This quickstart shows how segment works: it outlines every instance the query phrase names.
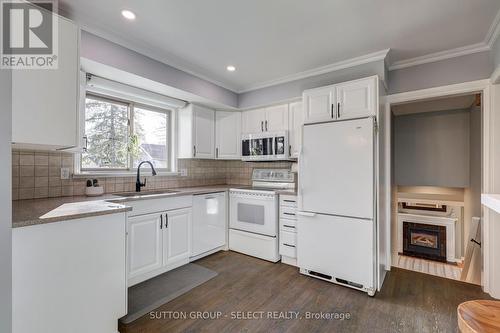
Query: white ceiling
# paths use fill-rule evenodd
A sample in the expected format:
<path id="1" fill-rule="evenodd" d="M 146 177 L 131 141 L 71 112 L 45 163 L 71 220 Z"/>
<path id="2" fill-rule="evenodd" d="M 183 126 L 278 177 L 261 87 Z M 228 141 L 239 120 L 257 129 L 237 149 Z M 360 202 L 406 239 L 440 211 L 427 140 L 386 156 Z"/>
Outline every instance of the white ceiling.
<path id="1" fill-rule="evenodd" d="M 391 63 L 457 48 L 485 46 L 485 41 L 500 9 L 500 0 L 277 0 L 150 0 L 146 1 L 128 0 L 60 0 L 59 7 L 88 30 L 134 50 L 238 92 L 252 89 L 295 74 L 386 49 L 391 48 Z M 120 13 L 123 8 L 132 9 L 138 18 L 133 22 L 126 21 Z M 236 65 L 237 70 L 229 74 L 225 69 L 228 64 Z"/>

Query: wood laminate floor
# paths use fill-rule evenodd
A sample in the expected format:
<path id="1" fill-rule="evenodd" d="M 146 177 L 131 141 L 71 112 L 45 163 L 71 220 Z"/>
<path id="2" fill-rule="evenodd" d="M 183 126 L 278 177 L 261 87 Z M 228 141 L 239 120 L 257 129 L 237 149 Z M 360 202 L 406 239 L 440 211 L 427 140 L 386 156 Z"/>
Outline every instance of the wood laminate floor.
<path id="1" fill-rule="evenodd" d="M 233 252 L 220 252 L 195 262 L 220 274 L 215 278 L 157 309 L 153 314 L 156 318 L 147 315 L 130 324 L 120 327 L 120 333 L 209 332 L 403 332 L 457 332 L 457 305 L 464 301 L 474 299 L 490 299 L 478 286 L 397 268 L 388 273 L 382 289 L 375 297 L 369 297 L 364 293 L 299 274 L 298 268 L 279 263 L 275 264 Z M 195 319 L 202 315 L 220 316 L 215 319 Z M 323 318 L 307 318 L 308 313 L 317 316 L 323 314 Z M 349 315 L 349 319 L 335 319 L 335 313 L 345 318 Z M 235 320 L 235 316 L 246 316 Z M 287 314 L 288 318 L 279 318 Z"/>

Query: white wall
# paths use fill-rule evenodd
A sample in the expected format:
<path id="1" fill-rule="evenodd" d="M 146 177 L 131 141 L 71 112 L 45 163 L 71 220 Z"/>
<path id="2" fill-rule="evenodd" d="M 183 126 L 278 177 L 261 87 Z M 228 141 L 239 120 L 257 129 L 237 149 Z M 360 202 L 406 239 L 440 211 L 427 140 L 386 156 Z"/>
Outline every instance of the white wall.
<path id="1" fill-rule="evenodd" d="M 12 300 L 11 287 L 12 266 L 11 263 L 11 210 L 11 164 L 11 87 L 11 71 L 5 70 L 0 70 L 0 170 L 0 268 L 0 332 L 11 332 L 11 326 Z"/>

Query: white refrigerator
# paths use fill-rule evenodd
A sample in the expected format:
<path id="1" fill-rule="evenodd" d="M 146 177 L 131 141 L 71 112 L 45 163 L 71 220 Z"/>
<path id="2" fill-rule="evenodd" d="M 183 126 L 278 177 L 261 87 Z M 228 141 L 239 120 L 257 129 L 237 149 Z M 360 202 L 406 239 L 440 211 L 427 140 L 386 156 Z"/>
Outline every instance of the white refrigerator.
<path id="1" fill-rule="evenodd" d="M 297 233 L 297 258 L 301 273 L 364 291 L 373 296 L 376 288 L 375 273 L 376 266 L 375 245 L 375 151 L 375 125 L 373 116 L 366 118 L 304 125 L 302 151 L 299 162 L 299 205 Z"/>

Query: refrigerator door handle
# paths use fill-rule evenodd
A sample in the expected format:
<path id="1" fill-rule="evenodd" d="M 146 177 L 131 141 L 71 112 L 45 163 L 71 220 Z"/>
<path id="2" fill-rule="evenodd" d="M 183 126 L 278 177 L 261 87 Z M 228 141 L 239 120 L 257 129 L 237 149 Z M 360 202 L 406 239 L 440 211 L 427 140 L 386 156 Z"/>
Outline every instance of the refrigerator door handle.
<path id="1" fill-rule="evenodd" d="M 306 212 L 301 211 L 298 211 L 297 210 L 296 215 L 306 217 L 315 217 L 316 215 L 316 213 Z"/>

